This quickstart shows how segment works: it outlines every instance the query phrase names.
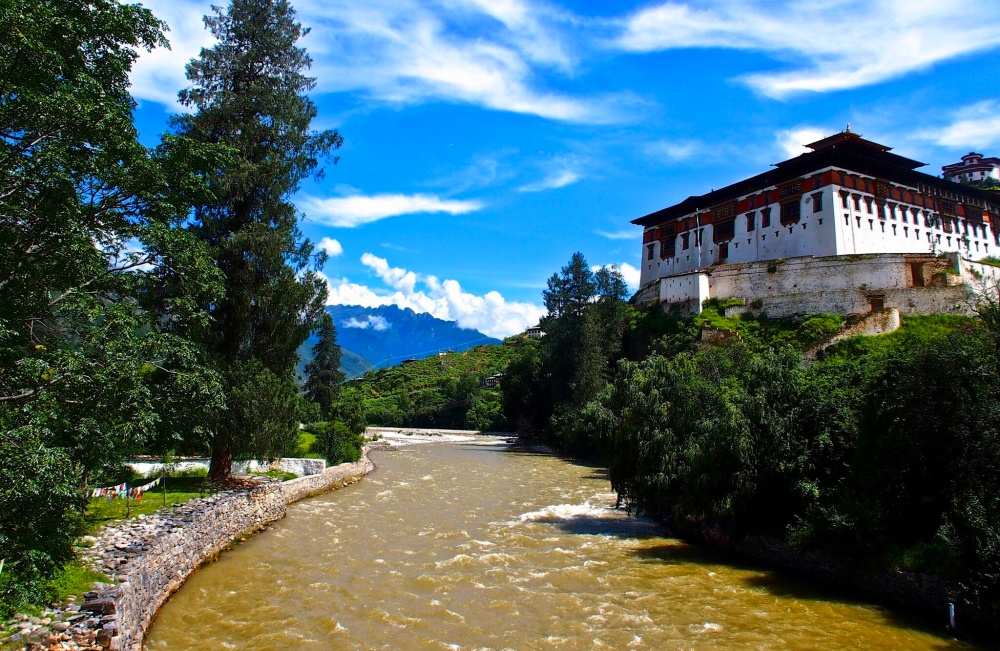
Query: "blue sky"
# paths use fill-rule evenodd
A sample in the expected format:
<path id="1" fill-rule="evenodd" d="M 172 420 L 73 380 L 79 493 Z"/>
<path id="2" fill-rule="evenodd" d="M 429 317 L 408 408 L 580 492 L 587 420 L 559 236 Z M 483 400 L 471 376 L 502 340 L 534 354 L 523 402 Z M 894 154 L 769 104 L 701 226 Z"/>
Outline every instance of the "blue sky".
<path id="1" fill-rule="evenodd" d="M 499 337 L 516 333 L 539 320 L 544 282 L 579 249 L 592 265 L 618 264 L 632 284 L 638 280 L 641 232 L 628 221 L 684 199 L 747 177 L 802 151 L 801 145 L 851 126 L 852 130 L 930 165 L 923 170 L 933 174 L 971 150 L 1000 156 L 1000 2 L 865 0 L 646 2 L 536 2 L 532 0 L 305 0 L 293 3 L 302 22 L 313 30 L 303 42 L 315 60 L 317 128 L 338 128 L 345 139 L 339 164 L 329 166 L 323 182 L 305 184 L 295 200 L 305 216 L 304 233 L 332 253 L 325 269 L 334 303 L 411 307 Z M 212 1 L 157 0 L 144 3 L 169 24 L 172 48 L 142 55 L 131 76 L 143 142 L 155 144 L 184 84 L 184 64 L 212 41 L 200 22 Z"/>

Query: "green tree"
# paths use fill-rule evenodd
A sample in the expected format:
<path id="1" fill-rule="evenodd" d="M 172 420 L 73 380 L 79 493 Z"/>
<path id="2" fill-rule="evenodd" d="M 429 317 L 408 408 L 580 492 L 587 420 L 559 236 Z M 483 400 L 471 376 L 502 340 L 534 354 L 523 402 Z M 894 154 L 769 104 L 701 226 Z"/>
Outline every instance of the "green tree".
<path id="1" fill-rule="evenodd" d="M 0 556 L 6 559 L 0 592 L 4 602 L 37 596 L 41 579 L 72 554 L 70 544 L 85 501 L 80 490 L 92 473 L 112 469 L 126 454 L 146 444 L 173 423 L 171 412 L 193 403 L 208 411 L 220 405 L 214 375 L 200 366 L 197 352 L 181 331 L 204 318 L 196 306 L 220 289 L 197 241 L 175 227 L 186 217 L 190 199 L 205 188 L 185 167 L 193 158 L 213 159 L 213 152 L 177 138 L 152 153 L 138 143 L 127 76 L 139 50 L 164 45 L 163 25 L 146 9 L 109 0 L 40 3 L 12 0 L 0 4 L 0 423 Z"/>
<path id="2" fill-rule="evenodd" d="M 204 21 L 218 42 L 187 65 L 187 76 L 193 86 L 181 92 L 180 101 L 195 112 L 173 118 L 175 133 L 199 142 L 224 145 L 234 152 L 231 164 L 202 171 L 215 199 L 197 206 L 192 219 L 192 231 L 207 244 L 225 280 L 225 297 L 208 305 L 213 321 L 196 334 L 226 381 L 227 405 L 215 424 L 210 475 L 215 482 L 230 479 L 233 455 L 278 453 L 296 434 L 294 414 L 281 412 L 295 403 L 278 391 L 269 392 L 271 423 L 288 423 L 281 436 L 270 437 L 268 450 L 251 443 L 253 434 L 244 427 L 248 414 L 260 408 L 257 395 L 236 400 L 246 372 L 263 373 L 260 382 L 292 392 L 297 349 L 324 315 L 326 284 L 314 271 L 325 260 L 302 235 L 298 227 L 299 216 L 290 198 L 309 175 L 320 175 L 319 162 L 343 143 L 337 131 L 316 132 L 309 129 L 317 110 L 306 94 L 316 82 L 304 74 L 312 64 L 309 55 L 295 43 L 307 32 L 295 19 L 295 12 L 285 0 L 234 0 L 227 9 L 216 8 Z"/>
<path id="3" fill-rule="evenodd" d="M 306 397 L 319 405 L 322 417 L 328 420 L 332 406 L 337 400 L 345 375 L 341 369 L 341 350 L 337 342 L 337 332 L 330 313 L 324 313 L 318 333 L 318 340 L 313 349 L 313 359 L 304 367 L 307 377 L 304 388 Z"/>

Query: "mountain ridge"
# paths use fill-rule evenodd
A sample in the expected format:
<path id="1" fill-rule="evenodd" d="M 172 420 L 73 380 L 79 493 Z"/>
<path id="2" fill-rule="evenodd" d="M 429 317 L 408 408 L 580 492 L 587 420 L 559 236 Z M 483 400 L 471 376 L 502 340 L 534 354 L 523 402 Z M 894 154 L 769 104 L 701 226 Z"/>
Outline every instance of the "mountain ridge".
<path id="1" fill-rule="evenodd" d="M 407 359 L 420 359 L 444 351 L 463 352 L 479 345 L 500 345 L 502 341 L 472 329 L 460 328 L 456 322 L 443 320 L 426 313 L 417 313 L 409 308 L 400 308 L 393 305 L 374 307 L 343 305 L 329 305 L 327 309 L 337 329 L 337 340 L 343 352 L 341 367 L 349 378 L 361 376 L 368 370 L 395 365 Z M 300 371 L 312 356 L 311 351 L 316 342 L 314 334 L 300 348 Z"/>

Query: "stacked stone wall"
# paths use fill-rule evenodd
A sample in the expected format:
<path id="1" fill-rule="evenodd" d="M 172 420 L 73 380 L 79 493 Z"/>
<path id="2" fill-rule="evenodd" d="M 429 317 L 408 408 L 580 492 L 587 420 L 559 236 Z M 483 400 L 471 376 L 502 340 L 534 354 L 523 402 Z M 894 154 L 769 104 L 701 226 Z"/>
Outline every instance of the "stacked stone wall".
<path id="1" fill-rule="evenodd" d="M 285 516 L 287 504 L 357 481 L 375 468 L 365 452 L 360 461 L 327 468 L 319 473 L 284 482 L 262 479 L 242 488 L 191 501 L 173 508 L 108 526 L 95 538 L 89 540 L 93 545 L 81 553 L 82 561 L 107 576 L 115 583 L 87 593 L 84 602 L 56 628 L 33 636 L 37 641 L 28 648 L 140 650 L 145 633 L 162 604 L 177 590 L 198 567 L 213 560 L 234 543 Z"/>

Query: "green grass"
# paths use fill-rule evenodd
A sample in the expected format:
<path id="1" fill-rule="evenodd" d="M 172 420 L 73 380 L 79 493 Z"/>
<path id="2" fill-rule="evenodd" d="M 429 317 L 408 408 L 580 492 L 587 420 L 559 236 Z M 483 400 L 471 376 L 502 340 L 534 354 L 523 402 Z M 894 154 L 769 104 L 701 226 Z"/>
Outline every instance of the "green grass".
<path id="1" fill-rule="evenodd" d="M 814 314 L 799 318 L 770 319 L 766 317 L 747 314 L 723 316 L 724 308 L 730 306 L 730 302 L 706 301 L 703 311 L 694 319 L 696 326 L 729 331 L 737 333 L 746 340 L 770 346 L 786 343 L 800 350 L 804 350 L 831 337 L 839 331 L 845 318 L 841 315 L 827 314 Z"/>
<path id="2" fill-rule="evenodd" d="M 122 499 L 115 499 L 109 502 L 104 497 L 91 499 L 87 507 L 84 518 L 86 532 L 93 535 L 104 525 L 126 517 L 126 501 Z M 167 506 L 176 503 L 183 503 L 189 500 L 210 495 L 213 491 L 205 478 L 200 476 L 173 476 L 166 479 L 165 502 Z M 164 507 L 164 499 L 163 484 L 144 494 L 140 501 L 128 500 L 132 518 L 140 514 L 150 514 Z"/>
<path id="3" fill-rule="evenodd" d="M 49 594 L 50 601 L 64 602 L 69 596 L 78 596 L 89 590 L 94 582 L 105 582 L 109 581 L 108 577 L 83 566 L 77 561 L 72 561 L 63 567 L 48 583 L 46 587 Z"/>
<path id="4" fill-rule="evenodd" d="M 832 361 L 883 354 L 897 346 L 909 344 L 913 345 L 923 341 L 946 338 L 950 336 L 962 336 L 978 326 L 978 319 L 969 316 L 949 314 L 931 314 L 927 315 L 901 315 L 901 328 L 889 333 L 872 336 L 857 336 L 838 342 L 821 353 L 820 357 Z"/>
<path id="5" fill-rule="evenodd" d="M 312 451 L 312 445 L 316 442 L 316 437 L 314 434 L 300 430 L 299 435 L 298 456 L 301 458 L 309 458 L 318 459 L 323 458 L 321 454 Z"/>

